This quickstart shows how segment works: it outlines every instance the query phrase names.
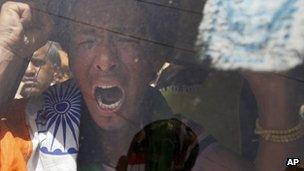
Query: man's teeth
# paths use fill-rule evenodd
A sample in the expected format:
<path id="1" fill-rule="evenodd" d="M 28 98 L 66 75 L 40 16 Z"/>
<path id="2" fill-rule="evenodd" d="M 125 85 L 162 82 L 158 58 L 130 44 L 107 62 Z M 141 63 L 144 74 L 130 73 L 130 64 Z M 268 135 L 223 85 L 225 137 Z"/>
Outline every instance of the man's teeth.
<path id="1" fill-rule="evenodd" d="M 106 89 L 112 88 L 116 86 L 112 85 L 102 85 L 104 86 L 99 86 L 99 88 Z"/>
<path id="2" fill-rule="evenodd" d="M 121 89 L 115 85 L 100 85 L 95 91 L 95 96 L 98 104 L 100 108 L 108 110 L 113 110 L 117 108 L 122 104 L 123 100 L 123 93 Z"/>
<path id="3" fill-rule="evenodd" d="M 114 109 L 118 107 L 121 103 L 121 100 L 119 100 L 119 101 L 109 105 L 107 104 L 102 103 L 102 101 L 100 100 L 98 100 L 98 104 L 101 108 L 108 109 Z"/>

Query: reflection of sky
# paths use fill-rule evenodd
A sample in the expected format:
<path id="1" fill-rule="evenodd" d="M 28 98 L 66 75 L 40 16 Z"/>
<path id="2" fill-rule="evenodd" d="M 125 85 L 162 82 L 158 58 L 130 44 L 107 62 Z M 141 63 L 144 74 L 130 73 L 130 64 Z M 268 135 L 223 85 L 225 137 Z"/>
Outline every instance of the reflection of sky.
<path id="1" fill-rule="evenodd" d="M 220 69 L 250 69 L 258 71 L 280 71 L 288 69 L 297 65 L 303 60 L 298 54 L 304 51 L 304 48 L 298 45 L 303 44 L 304 37 L 302 31 L 304 29 L 303 22 L 304 18 L 302 14 L 304 10 L 304 2 L 301 0 L 247 0 L 233 0 L 229 1 L 223 0 L 208 0 L 204 12 L 204 19 L 201 24 L 200 27 L 197 45 L 202 47 L 201 54 L 201 59 L 211 58 L 213 66 Z"/>
<path id="2" fill-rule="evenodd" d="M 291 18 L 294 11 L 293 5 L 298 0 L 277 0 L 276 3 L 269 3 L 265 4 L 265 1 L 258 0 L 254 1 L 250 0 L 243 0 L 242 3 L 238 3 L 238 5 L 233 1 L 226 1 L 222 4 L 227 7 L 226 9 L 227 13 L 226 18 L 229 29 L 232 33 L 227 35 L 229 39 L 233 42 L 233 38 L 229 38 L 230 37 L 238 36 L 240 41 L 242 42 L 238 42 L 247 50 L 260 49 L 262 45 L 266 43 L 270 39 L 271 33 L 279 30 L 282 26 L 291 21 L 289 20 L 282 20 L 284 16 L 284 18 Z M 241 37 L 246 36 L 242 41 Z"/>

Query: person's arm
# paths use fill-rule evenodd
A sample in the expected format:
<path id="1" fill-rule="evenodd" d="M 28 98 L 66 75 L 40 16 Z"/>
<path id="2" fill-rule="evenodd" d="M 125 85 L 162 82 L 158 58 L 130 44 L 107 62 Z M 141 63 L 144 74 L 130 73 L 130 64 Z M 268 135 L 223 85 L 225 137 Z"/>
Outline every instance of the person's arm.
<path id="1" fill-rule="evenodd" d="M 297 81 L 280 76 L 276 74 L 262 74 L 253 73 L 249 74 L 245 74 L 256 97 L 259 110 L 259 123 L 264 130 L 287 130 L 296 126 L 300 121 L 298 110 L 295 100 L 298 93 L 296 87 Z M 283 171 L 285 168 L 286 161 L 288 157 L 296 157 L 303 161 L 304 151 L 303 147 L 304 142 L 303 138 L 293 141 L 280 143 L 267 140 L 261 137 L 259 140 L 259 146 L 256 161 L 243 161 L 240 157 L 219 145 L 217 146 L 210 147 L 204 151 L 199 155 L 193 170 L 205 170 L 230 171 L 228 170 L 237 171 L 249 170 L 268 171 Z"/>
<path id="2" fill-rule="evenodd" d="M 34 51 L 36 49 L 41 46 L 46 40 L 47 36 L 51 29 L 52 24 L 46 15 L 44 15 L 38 12 L 34 12 L 29 5 L 24 3 L 7 1 L 3 4 L 1 8 L 0 19 L 0 105 L 12 99 L 16 92 L 19 84 L 28 64 L 30 57 Z"/>
<path id="3" fill-rule="evenodd" d="M 23 58 L 18 57 L 8 50 L 2 47 L 0 47 L 0 55 L 1 53 L 0 60 L 0 104 L 2 104 L 14 98 L 15 92 L 16 92 L 27 65 L 28 63 L 26 59 L 21 59 Z"/>
<path id="4" fill-rule="evenodd" d="M 296 97 L 300 92 L 297 91 L 297 86 L 303 86 L 303 84 L 293 79 L 289 79 L 277 74 L 249 74 L 247 76 L 257 100 L 259 111 L 259 122 L 262 128 L 266 130 L 287 130 L 296 126 L 301 120 L 301 119 L 298 113 L 299 107 L 296 101 Z M 277 171 L 284 170 L 287 158 L 290 157 L 297 157 L 303 160 L 304 154 L 304 141 L 303 137 L 295 141 L 278 143 L 267 140 L 261 137 L 259 141 L 260 143 L 256 163 L 257 170 L 262 171 Z"/>

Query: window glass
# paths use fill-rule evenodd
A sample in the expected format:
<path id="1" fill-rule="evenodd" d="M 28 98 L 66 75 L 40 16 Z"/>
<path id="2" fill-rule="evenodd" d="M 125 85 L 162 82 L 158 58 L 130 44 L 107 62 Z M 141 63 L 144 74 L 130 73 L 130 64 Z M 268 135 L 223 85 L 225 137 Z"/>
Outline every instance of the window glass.
<path id="1" fill-rule="evenodd" d="M 120 171 L 147 170 L 155 171 L 202 170 L 210 171 L 239 170 L 264 170 L 271 171 L 301 169 L 304 158 L 303 140 L 304 132 L 304 112 L 303 27 L 304 2 L 300 1 L 272 0 L 267 1 L 181 0 L 30 0 L 11 1 L 0 0 L 1 7 L 0 20 L 0 170 L 116 170 Z"/>

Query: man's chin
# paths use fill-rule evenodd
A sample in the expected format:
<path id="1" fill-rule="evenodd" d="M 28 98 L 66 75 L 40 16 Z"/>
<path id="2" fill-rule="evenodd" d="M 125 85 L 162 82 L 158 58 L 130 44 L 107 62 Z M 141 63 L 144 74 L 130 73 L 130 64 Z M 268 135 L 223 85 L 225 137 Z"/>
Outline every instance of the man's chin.
<path id="1" fill-rule="evenodd" d="M 102 117 L 106 117 L 109 118 L 109 117 L 113 117 L 117 116 L 117 111 L 113 110 L 108 110 L 99 108 L 99 110 L 98 115 Z"/>

